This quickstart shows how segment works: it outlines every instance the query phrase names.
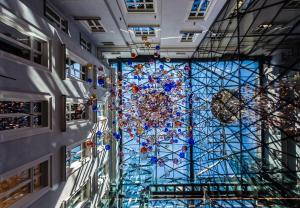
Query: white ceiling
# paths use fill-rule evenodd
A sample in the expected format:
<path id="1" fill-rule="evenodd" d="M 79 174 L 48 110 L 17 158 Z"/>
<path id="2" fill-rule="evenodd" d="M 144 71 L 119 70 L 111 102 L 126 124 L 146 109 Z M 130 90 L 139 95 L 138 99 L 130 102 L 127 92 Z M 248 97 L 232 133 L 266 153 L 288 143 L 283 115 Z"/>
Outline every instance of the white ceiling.
<path id="1" fill-rule="evenodd" d="M 157 26 L 156 37 L 148 37 L 154 48 L 156 44 L 160 44 L 161 49 L 160 53 L 162 57 L 167 57 L 186 58 L 191 57 L 193 53 L 225 3 L 227 0 L 211 0 L 208 12 L 204 19 L 197 19 L 189 20 L 188 16 L 194 0 L 154 0 L 155 4 L 155 13 L 128 13 L 124 0 L 55 0 L 56 5 L 67 15 L 72 16 L 97 16 L 101 17 L 101 22 L 106 32 L 102 33 L 91 33 L 86 29 L 87 33 L 90 33 L 90 37 L 99 45 L 100 50 L 105 58 L 115 58 L 120 57 L 125 58 L 130 57 L 130 53 L 133 49 L 140 55 L 152 55 L 155 51 L 152 49 L 146 49 L 142 50 L 143 43 L 140 37 L 135 37 L 133 33 L 127 30 L 129 25 L 139 25 L 143 26 L 152 25 Z M 193 42 L 180 42 L 180 31 L 198 32 L 199 34 Z M 103 46 L 102 42 L 113 42 L 115 46 Z M 121 54 L 111 54 L 119 52 Z M 178 55 L 176 52 L 182 52 Z"/>

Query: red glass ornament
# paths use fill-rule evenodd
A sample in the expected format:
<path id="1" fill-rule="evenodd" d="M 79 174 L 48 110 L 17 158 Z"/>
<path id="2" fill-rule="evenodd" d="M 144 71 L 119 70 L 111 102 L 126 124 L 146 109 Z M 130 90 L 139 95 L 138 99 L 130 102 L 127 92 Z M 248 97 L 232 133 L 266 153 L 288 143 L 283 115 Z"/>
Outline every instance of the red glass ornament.
<path id="1" fill-rule="evenodd" d="M 146 151 L 148 151 L 146 147 L 142 147 L 140 150 L 140 152 L 144 154 L 148 152 Z"/>
<path id="2" fill-rule="evenodd" d="M 135 85 L 133 85 L 132 88 L 132 92 L 135 94 L 139 92 L 139 87 Z"/>
<path id="3" fill-rule="evenodd" d="M 131 54 L 131 58 L 136 58 L 137 56 L 137 54 L 133 52 Z"/>

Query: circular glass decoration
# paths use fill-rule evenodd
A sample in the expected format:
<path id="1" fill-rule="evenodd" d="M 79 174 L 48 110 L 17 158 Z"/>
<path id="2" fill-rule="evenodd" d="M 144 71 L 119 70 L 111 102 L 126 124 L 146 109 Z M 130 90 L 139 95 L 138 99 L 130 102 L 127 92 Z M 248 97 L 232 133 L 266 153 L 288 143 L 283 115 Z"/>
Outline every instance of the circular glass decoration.
<path id="1" fill-rule="evenodd" d="M 244 102 L 240 95 L 236 92 L 227 89 L 223 89 L 213 96 L 211 104 L 211 109 L 212 113 L 216 118 L 222 122 L 227 124 L 231 123 L 235 121 L 239 118 L 239 111 L 243 109 L 244 105 Z"/>
<path id="2" fill-rule="evenodd" d="M 154 126 L 158 127 L 165 126 L 166 123 L 169 119 L 173 112 L 173 108 L 171 100 L 168 95 L 167 96 L 164 92 L 154 91 L 150 92 L 152 93 L 145 94 L 141 97 L 138 100 L 137 105 L 139 114 L 142 119 L 146 123 L 150 126 Z"/>

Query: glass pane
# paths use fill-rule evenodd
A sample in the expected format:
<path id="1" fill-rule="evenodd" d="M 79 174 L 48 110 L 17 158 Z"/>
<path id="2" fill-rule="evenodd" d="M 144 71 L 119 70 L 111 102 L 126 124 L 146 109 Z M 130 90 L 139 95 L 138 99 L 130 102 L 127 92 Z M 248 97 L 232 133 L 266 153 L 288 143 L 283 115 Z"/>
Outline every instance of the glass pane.
<path id="1" fill-rule="evenodd" d="M 29 36 L 27 36 L 23 34 L 14 28 L 7 25 L 1 22 L 0 21 L 1 33 L 8 37 L 17 41 L 25 45 L 30 46 L 30 40 Z"/>
<path id="2" fill-rule="evenodd" d="M 33 48 L 38 51 L 42 51 L 42 42 L 35 39 L 33 42 Z"/>
<path id="3" fill-rule="evenodd" d="M 16 44 L 12 42 L 8 42 L 8 41 L 0 37 L 0 49 L 4 51 L 17 56 L 25 59 L 30 60 L 30 50 Z"/>
<path id="4" fill-rule="evenodd" d="M 12 193 L 8 196 L 1 199 L 0 200 L 0 207 L 2 208 L 6 208 L 10 207 L 16 202 L 24 197 L 30 193 L 30 184 L 26 185 Z"/>
<path id="5" fill-rule="evenodd" d="M 23 171 L 19 174 L 11 177 L 5 180 L 1 181 L 0 182 L 0 194 L 6 192 L 15 187 L 21 183 L 29 179 L 30 177 L 29 170 L 24 170 L 26 171 Z"/>
<path id="6" fill-rule="evenodd" d="M 0 101 L 0 114 L 18 113 L 30 113 L 30 102 L 24 102 L 6 101 Z"/>
<path id="7" fill-rule="evenodd" d="M 42 103 L 40 102 L 36 103 L 33 103 L 33 113 L 40 113 L 42 109 Z"/>
<path id="8" fill-rule="evenodd" d="M 16 129 L 20 128 L 29 127 L 30 127 L 30 116 L 25 116 L 21 117 L 14 117 L 4 118 L 0 118 L 0 131 Z"/>
<path id="9" fill-rule="evenodd" d="M 37 53 L 34 53 L 33 58 L 33 60 L 35 63 L 42 64 L 42 55 Z"/>
<path id="10" fill-rule="evenodd" d="M 70 154 L 71 152 L 70 160 L 71 164 L 77 161 L 80 161 L 81 159 L 81 154 L 82 150 L 81 145 L 79 145 L 77 146 L 72 149 L 71 148 Z"/>
<path id="11" fill-rule="evenodd" d="M 33 116 L 33 127 L 37 127 L 42 126 L 42 116 Z"/>
<path id="12" fill-rule="evenodd" d="M 34 191 L 37 191 L 44 187 L 48 186 L 48 161 L 45 161 L 34 168 Z"/>

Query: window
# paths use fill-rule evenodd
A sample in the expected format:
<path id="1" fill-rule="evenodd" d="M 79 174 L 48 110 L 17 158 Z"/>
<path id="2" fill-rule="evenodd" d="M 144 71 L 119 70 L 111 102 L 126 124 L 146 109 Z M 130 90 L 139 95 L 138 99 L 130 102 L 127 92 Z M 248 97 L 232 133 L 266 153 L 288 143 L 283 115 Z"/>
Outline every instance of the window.
<path id="1" fill-rule="evenodd" d="M 153 0 L 125 0 L 125 2 L 127 9 L 128 12 L 154 12 L 154 4 Z"/>
<path id="2" fill-rule="evenodd" d="M 90 182 L 88 181 L 85 185 L 72 196 L 67 200 L 66 204 L 66 208 L 82 207 L 89 199 L 90 195 Z"/>
<path id="3" fill-rule="evenodd" d="M 27 169 L 19 170 L 13 174 L 7 177 L 1 177 L 0 184 L 0 207 L 5 208 L 11 207 L 12 205 L 21 200 L 28 195 L 36 193 L 40 191 L 46 187 L 50 187 L 49 180 L 50 161 L 48 159 L 47 161 L 41 162 L 26 168 Z"/>
<path id="4" fill-rule="evenodd" d="M 68 33 L 68 21 L 61 17 L 55 10 L 47 1 L 45 1 L 44 6 L 44 14 L 47 19 L 53 24 L 54 24 L 55 27 L 60 28 L 63 32 Z"/>
<path id="5" fill-rule="evenodd" d="M 16 101 L 0 100 L 0 131 L 8 131 L 23 128 L 35 128 L 44 127 L 48 126 L 48 101 L 31 101 L 33 102 L 25 101 Z"/>
<path id="6" fill-rule="evenodd" d="M 66 76 L 70 78 L 70 77 L 73 78 L 86 81 L 86 73 L 87 71 L 85 66 L 84 66 L 78 62 L 69 57 L 67 57 L 66 60 Z"/>
<path id="7" fill-rule="evenodd" d="M 195 37 L 195 33 L 187 32 L 182 32 L 181 35 L 182 33 L 181 42 L 193 42 L 193 41 Z"/>
<path id="8" fill-rule="evenodd" d="M 67 102 L 66 105 L 66 122 L 71 121 L 84 119 L 84 120 L 88 119 L 88 108 L 87 108 L 85 103 L 75 103 Z"/>
<path id="9" fill-rule="evenodd" d="M 154 27 L 142 26 L 138 26 L 134 27 L 130 27 L 129 30 L 133 31 L 136 37 L 137 36 L 155 36 L 155 29 Z"/>
<path id="10" fill-rule="evenodd" d="M 92 145 L 88 145 L 88 141 L 89 142 L 91 141 L 89 140 L 84 141 L 84 142 L 70 146 L 66 148 L 66 168 L 67 176 L 68 176 L 75 170 L 82 166 L 82 164 L 88 161 L 92 155 Z"/>
<path id="11" fill-rule="evenodd" d="M 207 12 L 210 1 L 211 0 L 194 0 L 194 2 L 192 6 L 191 11 L 189 15 L 190 20 L 191 19 L 200 18 L 204 18 L 204 17 Z"/>
<path id="12" fill-rule="evenodd" d="M 90 52 L 91 52 L 92 48 L 92 47 L 91 43 L 87 41 L 87 40 L 83 38 L 81 34 L 80 35 L 80 44 L 82 48 Z"/>
<path id="13" fill-rule="evenodd" d="M 48 42 L 30 35 L 31 36 L 27 35 L 24 31 L 20 32 L 15 28 L 7 25 L 0 21 L 0 26 L 1 30 L 0 35 L 0 48 L 1 50 L 14 55 L 41 65 L 48 67 Z"/>

